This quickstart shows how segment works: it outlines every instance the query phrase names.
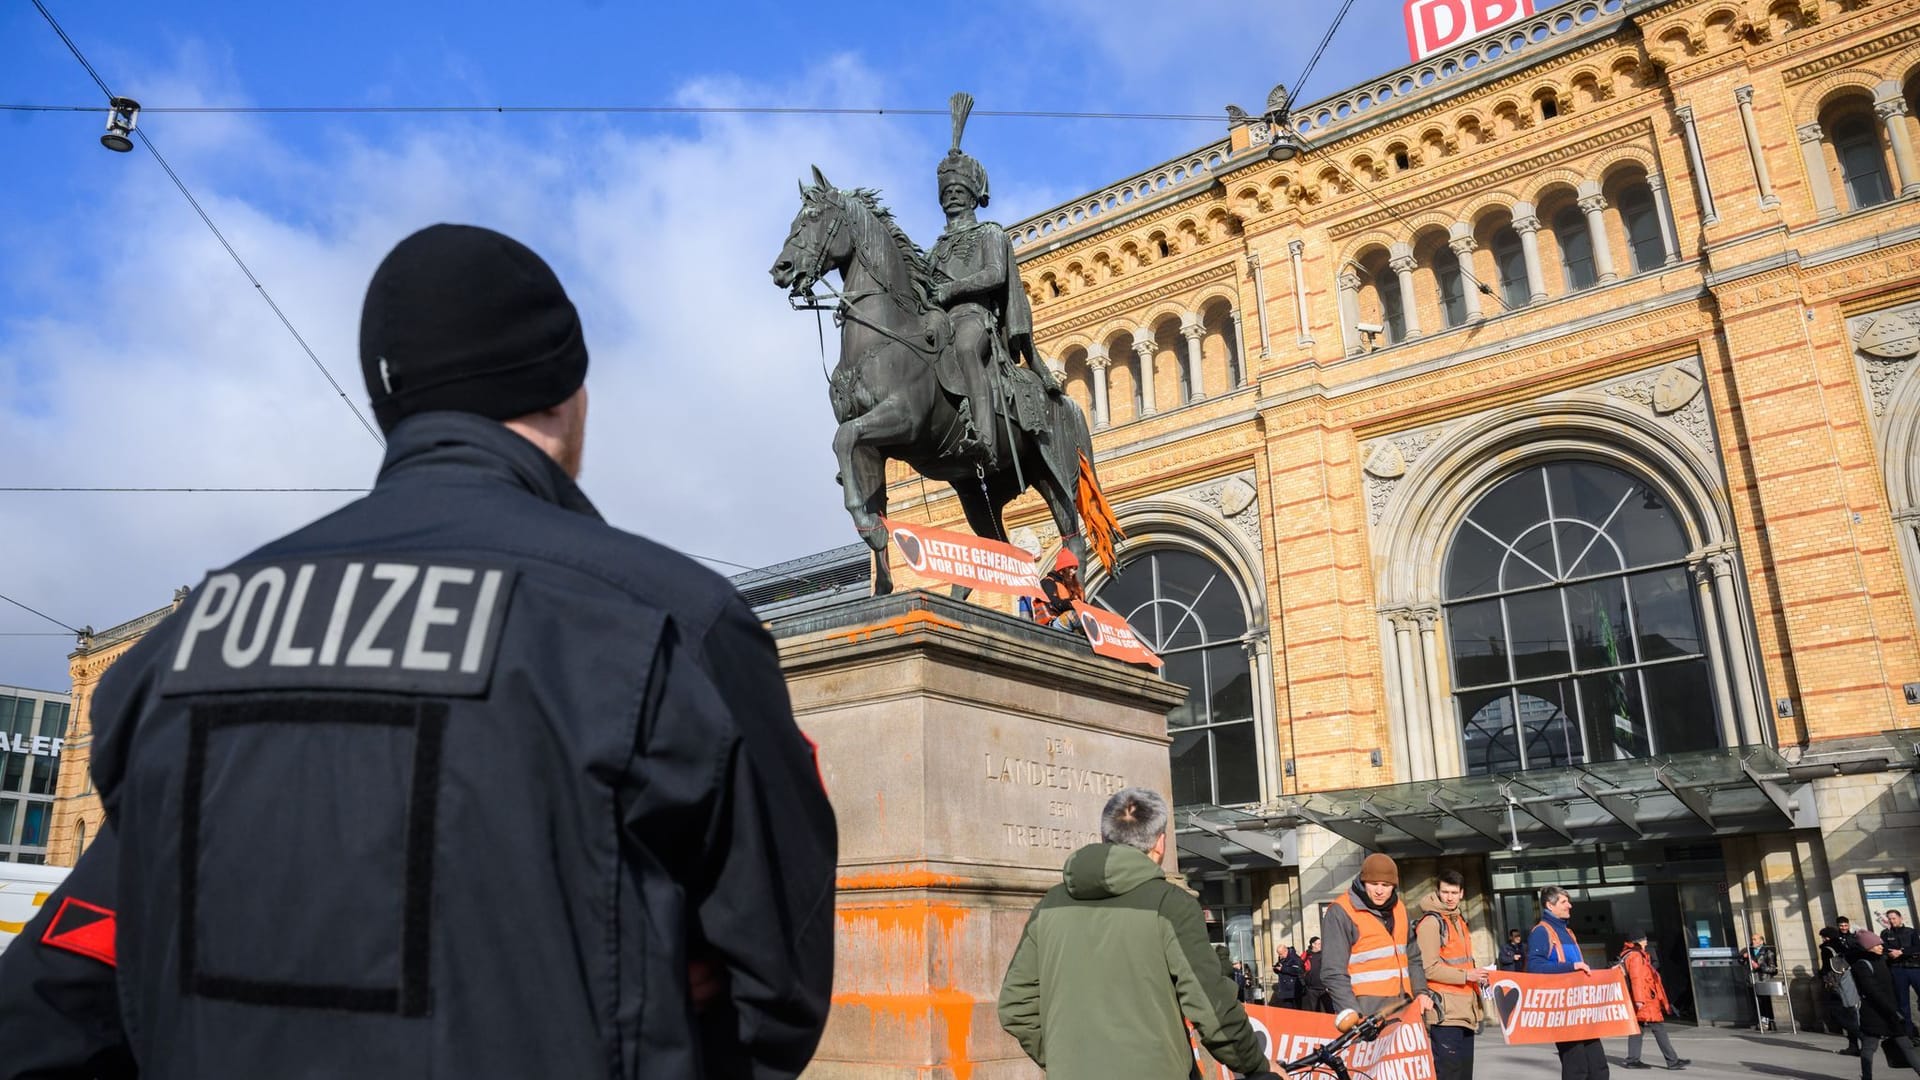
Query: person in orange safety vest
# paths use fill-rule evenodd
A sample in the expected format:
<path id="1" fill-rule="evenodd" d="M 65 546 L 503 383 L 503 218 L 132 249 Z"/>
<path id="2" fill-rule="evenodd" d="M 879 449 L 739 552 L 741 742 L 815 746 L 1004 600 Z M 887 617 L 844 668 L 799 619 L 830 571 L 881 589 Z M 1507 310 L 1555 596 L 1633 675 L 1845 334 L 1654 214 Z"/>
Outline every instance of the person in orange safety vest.
<path id="1" fill-rule="evenodd" d="M 1398 893 L 1399 876 L 1396 863 L 1386 854 L 1376 853 L 1365 858 L 1358 879 L 1327 908 L 1322 923 L 1325 988 L 1331 998 L 1339 1025 L 1352 1022 L 1353 1014 L 1372 1014 L 1410 996 L 1422 1000 L 1426 1013 L 1438 1013 L 1437 995 L 1429 988 L 1407 910 Z"/>
<path id="2" fill-rule="evenodd" d="M 1474 966 L 1470 930 L 1460 910 L 1464 894 L 1464 878 L 1460 871 L 1449 869 L 1439 872 L 1436 890 L 1422 904 L 1422 914 L 1415 926 L 1415 937 L 1428 983 L 1439 995 L 1439 1015 L 1429 1030 L 1438 1080 L 1468 1080 L 1472 1078 L 1476 1036 L 1484 1013 L 1479 989 L 1487 982 L 1487 971 Z"/>

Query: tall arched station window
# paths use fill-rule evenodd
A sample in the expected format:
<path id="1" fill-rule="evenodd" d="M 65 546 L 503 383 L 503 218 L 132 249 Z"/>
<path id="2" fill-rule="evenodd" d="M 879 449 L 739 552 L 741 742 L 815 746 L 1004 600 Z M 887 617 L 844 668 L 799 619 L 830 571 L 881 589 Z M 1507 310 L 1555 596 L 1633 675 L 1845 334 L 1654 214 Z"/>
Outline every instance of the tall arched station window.
<path id="1" fill-rule="evenodd" d="M 1466 772 L 1473 775 L 1591 763 L 1717 747 L 1720 742 L 1702 627 L 1686 565 L 1689 544 L 1675 511 L 1653 485 L 1610 466 L 1570 460 L 1531 467 L 1504 479 L 1479 499 L 1452 537 L 1445 568 L 1445 609 Z"/>
<path id="2" fill-rule="evenodd" d="M 1236 805 L 1260 801 L 1251 673 L 1242 641 L 1248 621 L 1240 593 L 1226 570 L 1201 554 L 1171 548 L 1153 550 L 1123 563 L 1118 574 L 1098 589 L 1096 601 L 1125 617 L 1138 635 L 1164 660 L 1163 677 L 1191 688 L 1187 701 L 1170 712 L 1173 802 L 1177 805 L 1203 804 Z"/>

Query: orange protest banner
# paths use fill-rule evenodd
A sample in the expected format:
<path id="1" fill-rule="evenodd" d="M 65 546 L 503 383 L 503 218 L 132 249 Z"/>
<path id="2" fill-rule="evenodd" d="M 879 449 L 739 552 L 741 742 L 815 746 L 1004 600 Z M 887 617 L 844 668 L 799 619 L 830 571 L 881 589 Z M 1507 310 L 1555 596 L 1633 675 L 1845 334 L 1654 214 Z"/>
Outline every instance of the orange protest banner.
<path id="1" fill-rule="evenodd" d="M 1339 1055 L 1356 1077 L 1368 1077 L 1372 1080 L 1432 1080 L 1436 1075 L 1429 1036 L 1417 1001 L 1400 1014 L 1399 1022 L 1389 1026 L 1372 1042 L 1355 1042 Z M 1338 1036 L 1333 1014 L 1248 1005 L 1244 1006 L 1271 1067 L 1277 1071 L 1285 1063 L 1306 1057 Z M 1196 1046 L 1196 1059 L 1202 1062 L 1205 1076 L 1233 1080 L 1235 1073 L 1214 1061 Z"/>
<path id="2" fill-rule="evenodd" d="M 1494 975 L 1482 991 L 1488 1015 L 1498 1017 L 1507 1044 L 1546 1043 L 1632 1035 L 1640 1031 L 1622 968 L 1606 968 L 1587 973 L 1539 974 L 1504 972 Z"/>
<path id="3" fill-rule="evenodd" d="M 971 535 L 883 518 L 882 520 L 906 565 L 918 574 L 965 587 L 1013 595 L 1041 595 L 1036 557 L 1012 545 Z"/>
<path id="4" fill-rule="evenodd" d="M 1130 662 L 1159 667 L 1163 666 L 1163 661 L 1143 644 L 1125 619 L 1111 611 L 1089 604 L 1077 601 L 1072 604 L 1080 625 L 1096 653 Z"/>

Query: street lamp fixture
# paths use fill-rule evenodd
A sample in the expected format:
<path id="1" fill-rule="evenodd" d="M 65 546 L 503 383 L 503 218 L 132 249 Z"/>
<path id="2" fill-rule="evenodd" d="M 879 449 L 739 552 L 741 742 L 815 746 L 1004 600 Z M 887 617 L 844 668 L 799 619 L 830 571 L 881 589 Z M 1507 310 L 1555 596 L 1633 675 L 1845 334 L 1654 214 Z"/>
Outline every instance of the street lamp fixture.
<path id="1" fill-rule="evenodd" d="M 115 97 L 111 99 L 106 131 L 100 138 L 102 145 L 115 152 L 124 153 L 131 151 L 133 147 L 131 136 L 137 123 L 140 106 L 133 98 Z"/>

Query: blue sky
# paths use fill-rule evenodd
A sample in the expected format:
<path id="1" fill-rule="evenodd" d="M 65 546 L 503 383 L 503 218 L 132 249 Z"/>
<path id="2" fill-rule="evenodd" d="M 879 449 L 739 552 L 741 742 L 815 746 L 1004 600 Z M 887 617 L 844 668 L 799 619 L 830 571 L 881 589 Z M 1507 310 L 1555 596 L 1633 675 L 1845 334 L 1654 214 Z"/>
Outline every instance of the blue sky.
<path id="1" fill-rule="evenodd" d="M 355 330 L 363 285 L 384 251 L 410 230 L 444 219 L 501 227 L 549 257 L 582 310 L 593 361 L 586 487 L 613 523 L 696 553 L 755 566 L 844 543 L 854 536 L 839 505 L 813 319 L 789 311 L 765 274 L 795 207 L 794 181 L 817 162 L 837 184 L 878 186 L 922 245 L 938 234 L 931 172 L 948 139 L 944 117 L 205 115 L 148 113 L 140 123 L 334 374 L 361 401 Z M 619 2 L 262 4 L 48 0 L 48 6 L 114 90 L 149 105 L 659 104 L 941 108 L 953 89 L 973 92 L 980 108 L 1213 114 L 1222 120 L 1186 123 L 975 118 L 966 141 L 993 176 L 992 217 L 1011 222 L 1220 137 L 1229 100 L 1257 112 L 1274 81 L 1294 81 L 1338 5 L 1301 2 L 838 4 L 645 5 Z M 0 114 L 0 475 L 16 485 L 351 486 L 370 480 L 379 452 L 144 151 L 118 156 L 99 147 L 105 112 Z M 105 627 L 164 604 L 174 587 L 337 505 L 349 495 L 0 494 L 0 591 L 74 625 Z M 0 8 L 0 103 L 99 105 L 99 91 L 29 2 Z M 1399 0 L 1359 0 L 1303 91 L 1313 100 L 1406 64 Z M 0 636 L 0 683 L 61 688 L 70 638 Z M 0 606 L 0 635 L 57 630 L 16 609 Z"/>

